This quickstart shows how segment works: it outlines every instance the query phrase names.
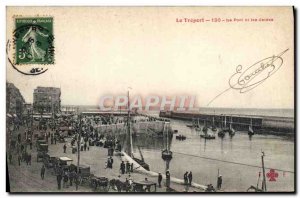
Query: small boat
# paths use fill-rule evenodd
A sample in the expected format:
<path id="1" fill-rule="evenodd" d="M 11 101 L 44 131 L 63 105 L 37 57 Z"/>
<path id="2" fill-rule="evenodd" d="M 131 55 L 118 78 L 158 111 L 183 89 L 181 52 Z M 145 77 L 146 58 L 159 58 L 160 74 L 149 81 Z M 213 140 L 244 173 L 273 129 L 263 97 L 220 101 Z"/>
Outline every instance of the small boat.
<path id="1" fill-rule="evenodd" d="M 215 139 L 215 135 L 211 134 L 201 134 L 200 137 L 206 139 Z"/>
<path id="2" fill-rule="evenodd" d="M 216 132 L 217 130 L 218 129 L 214 126 L 212 126 L 212 131 Z"/>
<path id="3" fill-rule="evenodd" d="M 225 132 L 222 130 L 218 132 L 218 136 L 222 138 L 225 136 Z"/>
<path id="4" fill-rule="evenodd" d="M 234 129 L 229 131 L 229 134 L 232 138 L 235 134 L 235 130 Z"/>
<path id="5" fill-rule="evenodd" d="M 217 127 L 216 127 L 214 122 L 214 118 L 213 116 L 212 128 L 211 126 L 212 131 L 216 132 L 217 131 Z"/>
<path id="6" fill-rule="evenodd" d="M 171 160 L 172 158 L 172 151 L 170 151 L 167 149 L 166 149 L 162 151 L 162 159 L 165 160 Z"/>
<path id="7" fill-rule="evenodd" d="M 181 135 L 177 135 L 176 138 L 178 140 L 186 140 L 186 136 Z"/>
<path id="8" fill-rule="evenodd" d="M 225 132 L 229 132 L 230 128 L 228 127 L 227 126 L 226 120 L 226 116 L 225 114 L 224 125 L 223 127 L 222 125 L 222 131 Z"/>
<path id="9" fill-rule="evenodd" d="M 201 128 L 199 122 L 199 118 L 197 121 L 197 125 L 195 127 L 196 132 L 197 131 L 201 131 Z"/>

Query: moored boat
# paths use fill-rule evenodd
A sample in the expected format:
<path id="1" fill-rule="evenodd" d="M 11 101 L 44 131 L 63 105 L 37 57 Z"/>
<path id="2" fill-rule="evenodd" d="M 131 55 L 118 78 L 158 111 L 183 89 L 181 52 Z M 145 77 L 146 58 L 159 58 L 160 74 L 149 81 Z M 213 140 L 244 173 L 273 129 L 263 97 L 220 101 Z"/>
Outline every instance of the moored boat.
<path id="1" fill-rule="evenodd" d="M 252 118 L 251 120 L 251 124 L 249 125 L 248 132 L 249 137 L 250 136 L 254 135 L 254 132 L 252 126 Z"/>

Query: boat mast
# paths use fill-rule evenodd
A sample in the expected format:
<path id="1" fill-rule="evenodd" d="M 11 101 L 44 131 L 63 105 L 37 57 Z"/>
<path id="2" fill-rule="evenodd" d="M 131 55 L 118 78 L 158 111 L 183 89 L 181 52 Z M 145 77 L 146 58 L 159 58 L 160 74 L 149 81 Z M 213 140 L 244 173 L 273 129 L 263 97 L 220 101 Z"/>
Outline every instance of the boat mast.
<path id="1" fill-rule="evenodd" d="M 128 99 L 128 107 L 127 122 L 127 137 L 128 135 L 127 142 L 127 153 L 131 158 L 132 156 L 132 141 L 131 128 L 130 121 L 131 123 L 130 116 L 130 105 L 129 94 L 129 90 L 127 95 Z"/>
<path id="2" fill-rule="evenodd" d="M 168 132 L 168 128 L 167 130 L 167 134 L 166 132 L 167 136 L 166 147 L 168 152 L 169 152 L 168 143 L 169 139 L 168 141 L 168 135 L 169 137 Z M 166 126 L 166 123 L 165 124 Z"/>

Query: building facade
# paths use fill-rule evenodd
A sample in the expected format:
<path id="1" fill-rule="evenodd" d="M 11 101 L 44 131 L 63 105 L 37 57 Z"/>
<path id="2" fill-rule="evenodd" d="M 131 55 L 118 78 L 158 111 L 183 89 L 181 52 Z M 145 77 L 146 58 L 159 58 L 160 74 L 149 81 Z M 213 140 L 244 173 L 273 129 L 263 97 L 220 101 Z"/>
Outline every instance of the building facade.
<path id="1" fill-rule="evenodd" d="M 61 102 L 60 95 L 61 97 L 61 92 L 60 88 L 52 87 L 38 87 L 34 90 L 33 97 L 33 111 L 36 113 L 60 113 L 61 106 Z"/>
<path id="2" fill-rule="evenodd" d="M 18 88 L 12 83 L 6 82 L 6 113 L 10 116 L 19 117 L 17 118 L 22 118 L 23 113 L 24 109 L 25 100 L 24 99 Z"/>

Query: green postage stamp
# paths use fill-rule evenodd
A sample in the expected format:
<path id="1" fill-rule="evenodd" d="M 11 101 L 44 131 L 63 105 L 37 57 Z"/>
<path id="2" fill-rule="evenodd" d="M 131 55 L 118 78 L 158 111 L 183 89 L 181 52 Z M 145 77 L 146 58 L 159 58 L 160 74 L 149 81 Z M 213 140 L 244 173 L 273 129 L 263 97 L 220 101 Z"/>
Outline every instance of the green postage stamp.
<path id="1" fill-rule="evenodd" d="M 16 28 L 14 32 L 15 54 L 15 64 L 19 65 L 24 64 L 54 64 L 54 47 L 53 43 L 54 39 L 53 32 L 53 17 L 29 17 L 27 18 L 15 18 L 15 24 Z"/>

